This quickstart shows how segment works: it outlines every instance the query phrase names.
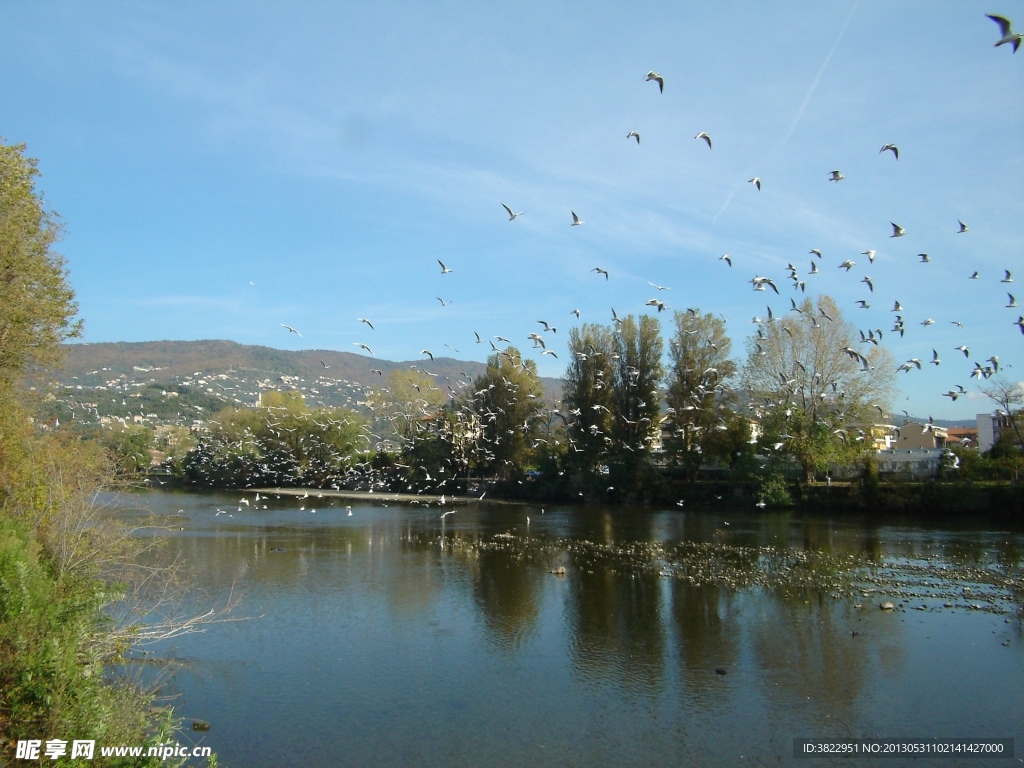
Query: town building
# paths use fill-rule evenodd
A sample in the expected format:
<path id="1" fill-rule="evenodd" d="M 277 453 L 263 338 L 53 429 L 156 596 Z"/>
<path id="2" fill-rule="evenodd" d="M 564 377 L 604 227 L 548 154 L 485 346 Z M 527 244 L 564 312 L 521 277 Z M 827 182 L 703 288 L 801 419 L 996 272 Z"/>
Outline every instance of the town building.
<path id="1" fill-rule="evenodd" d="M 940 449 L 945 447 L 947 436 L 947 429 L 929 424 L 921 424 L 910 422 L 900 427 L 894 448 L 898 450 L 925 449 Z"/>
<path id="2" fill-rule="evenodd" d="M 1008 415 L 999 411 L 988 414 L 977 414 L 977 445 L 980 452 L 987 452 L 997 443 L 1003 430 L 1011 425 Z"/>

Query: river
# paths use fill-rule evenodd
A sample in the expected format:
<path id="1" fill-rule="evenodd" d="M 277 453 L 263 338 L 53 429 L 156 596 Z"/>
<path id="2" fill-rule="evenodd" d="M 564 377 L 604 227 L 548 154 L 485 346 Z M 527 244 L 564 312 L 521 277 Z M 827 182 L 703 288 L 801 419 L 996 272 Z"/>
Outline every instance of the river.
<path id="1" fill-rule="evenodd" d="M 241 595 L 232 619 L 151 647 L 150 654 L 176 662 L 162 690 L 182 718 L 209 721 L 210 731 L 183 735 L 215 750 L 227 768 L 298 766 L 494 766 L 861 765 L 863 760 L 793 759 L 794 738 L 1014 738 L 1016 757 L 993 764 L 1020 764 L 1024 751 L 1023 531 L 967 520 L 929 523 L 756 511 L 526 506 L 482 503 L 456 507 L 381 501 L 153 491 L 122 500 L 125 520 L 151 515 L 169 530 L 167 553 L 183 557 L 202 596 L 195 605 L 217 606 Z M 940 757 L 927 765 L 957 765 L 974 761 Z"/>

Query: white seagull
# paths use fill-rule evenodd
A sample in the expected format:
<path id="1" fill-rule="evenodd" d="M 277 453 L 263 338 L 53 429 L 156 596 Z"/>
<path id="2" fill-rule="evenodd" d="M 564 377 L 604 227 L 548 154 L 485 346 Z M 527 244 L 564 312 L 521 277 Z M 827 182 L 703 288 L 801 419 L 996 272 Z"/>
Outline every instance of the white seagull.
<path id="1" fill-rule="evenodd" d="M 285 324 L 281 324 L 281 326 L 286 328 L 289 332 L 294 333 L 300 337 L 302 337 L 302 334 L 294 328 L 290 326 Z"/>
<path id="2" fill-rule="evenodd" d="M 1022 41 L 1022 33 L 1013 33 L 1010 20 L 1001 16 L 990 14 L 985 15 L 998 25 L 1002 36 L 1000 40 L 994 44 L 994 48 L 1006 44 L 1012 44 L 1014 54 Z"/>
<path id="3" fill-rule="evenodd" d="M 754 185 L 759 192 L 761 188 L 761 181 L 759 177 L 755 177 L 747 181 Z"/>
<path id="4" fill-rule="evenodd" d="M 508 212 L 509 216 L 509 221 L 513 220 L 519 216 L 523 215 L 525 212 L 519 212 L 517 213 L 512 211 L 510 207 L 502 203 L 502 207 Z"/>
<path id="5" fill-rule="evenodd" d="M 635 131 L 631 131 L 626 136 L 627 140 L 631 138 L 635 138 L 638 145 L 640 144 L 640 136 L 639 132 Z"/>
<path id="6" fill-rule="evenodd" d="M 659 86 L 659 91 L 663 93 L 664 85 L 664 78 L 660 74 L 653 71 L 649 71 L 645 77 L 645 81 L 656 81 Z"/>
<path id="7" fill-rule="evenodd" d="M 365 344 L 361 343 L 353 343 L 354 345 L 359 347 L 367 351 L 371 356 L 374 354 L 371 348 Z"/>
<path id="8" fill-rule="evenodd" d="M 577 214 L 573 211 L 571 211 L 573 221 L 571 226 L 578 226 L 584 224 L 585 222 L 579 218 Z"/>
<path id="9" fill-rule="evenodd" d="M 359 322 L 363 323 L 367 325 L 373 330 L 374 328 L 370 320 L 369 320 L 365 318 L 358 318 Z"/>
<path id="10" fill-rule="evenodd" d="M 904 229 L 900 226 L 893 222 L 890 223 L 893 229 L 893 234 L 890 236 L 893 238 L 904 236 L 906 234 Z"/>
<path id="11" fill-rule="evenodd" d="M 693 138 L 698 139 L 703 139 L 707 144 L 710 150 L 712 148 L 712 140 L 710 136 L 707 132 L 700 132 Z"/>
<path id="12" fill-rule="evenodd" d="M 969 227 L 961 220 L 958 220 L 959 228 L 958 233 L 965 233 L 969 231 Z"/>
<path id="13" fill-rule="evenodd" d="M 846 177 L 838 170 L 834 170 L 830 172 L 829 180 L 831 181 L 838 182 Z"/>
<path id="14" fill-rule="evenodd" d="M 441 274 L 446 274 L 451 273 L 454 271 L 450 269 L 446 267 L 446 266 L 440 259 L 437 260 L 440 265 L 442 270 Z"/>
<path id="15" fill-rule="evenodd" d="M 879 153 L 887 151 L 891 151 L 898 162 L 899 158 L 899 150 L 897 146 L 890 143 L 885 145 L 880 149 Z"/>

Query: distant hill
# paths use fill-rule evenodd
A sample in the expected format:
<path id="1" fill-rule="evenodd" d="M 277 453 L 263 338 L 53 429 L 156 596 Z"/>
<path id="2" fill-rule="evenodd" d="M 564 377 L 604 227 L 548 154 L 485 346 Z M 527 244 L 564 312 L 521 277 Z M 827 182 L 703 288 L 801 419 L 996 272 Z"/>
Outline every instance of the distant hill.
<path id="1" fill-rule="evenodd" d="M 378 384 L 381 378 L 370 369 L 382 370 L 385 376 L 394 369 L 407 369 L 413 364 L 442 376 L 457 377 L 461 371 L 473 377 L 484 371 L 485 365 L 474 362 L 462 362 L 447 358 L 438 358 L 432 363 L 429 359 L 400 362 L 393 362 L 353 353 L 328 350 L 289 351 L 222 340 L 202 340 L 198 341 L 171 341 L 68 344 L 64 368 L 56 373 L 61 380 L 104 368 L 116 374 L 138 375 L 140 368 L 159 369 L 159 377 L 173 377 L 189 375 L 199 372 L 206 374 L 226 373 L 230 370 L 262 374 L 316 377 L 330 370 L 330 375 L 361 384 Z"/>
<path id="2" fill-rule="evenodd" d="M 52 373 L 63 385 L 87 377 L 110 379 L 122 374 L 131 379 L 171 381 L 201 373 L 208 376 L 232 372 L 245 378 L 277 380 L 281 376 L 300 377 L 309 381 L 325 378 L 344 380 L 354 385 L 370 386 L 380 384 L 392 370 L 416 367 L 435 375 L 442 383 L 446 377 L 454 382 L 462 373 L 475 378 L 487 369 L 483 363 L 456 360 L 448 357 L 395 362 L 348 352 L 325 350 L 289 351 L 222 340 L 168 341 L 67 344 L 64 367 Z M 542 378 L 548 400 L 561 398 L 561 380 L 552 378 Z M 370 369 L 382 370 L 383 376 L 375 373 Z"/>

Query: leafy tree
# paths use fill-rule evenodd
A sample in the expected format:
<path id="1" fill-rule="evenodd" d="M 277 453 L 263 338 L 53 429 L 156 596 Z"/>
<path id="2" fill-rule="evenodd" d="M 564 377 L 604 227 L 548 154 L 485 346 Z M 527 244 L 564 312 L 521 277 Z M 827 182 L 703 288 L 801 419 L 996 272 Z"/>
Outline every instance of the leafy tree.
<path id="1" fill-rule="evenodd" d="M 565 407 L 566 430 L 569 447 L 567 458 L 571 466 L 590 471 L 604 460 L 607 444 L 611 440 L 612 386 L 615 376 L 615 344 L 612 329 L 594 323 L 570 329 L 569 346 L 570 361 L 563 377 L 563 400 Z"/>
<path id="2" fill-rule="evenodd" d="M 198 484 L 225 487 L 243 487 L 257 484 L 291 486 L 297 485 L 338 486 L 345 481 L 347 472 L 365 447 L 362 418 L 348 409 L 308 409 L 299 392 L 270 392 L 262 394 L 260 405 L 255 408 L 225 408 L 209 419 L 211 429 L 181 461 L 177 469 L 184 479 Z"/>
<path id="3" fill-rule="evenodd" d="M 413 439 L 426 429 L 425 418 L 433 417 L 441 408 L 447 399 L 443 390 L 435 384 L 434 379 L 422 370 L 398 370 L 390 372 L 386 386 L 376 389 L 368 400 L 372 405 L 375 417 L 387 421 L 390 427 L 389 433 L 402 445 Z"/>
<path id="4" fill-rule="evenodd" d="M 73 292 L 68 283 L 63 259 L 50 249 L 61 234 L 57 215 L 44 209 L 43 200 L 34 187 L 38 173 L 36 160 L 24 157 L 24 145 L 7 145 L 0 140 L 0 395 L 6 394 L 29 364 L 42 365 L 55 363 L 61 355 L 61 342 L 81 334 L 81 323 L 71 323 L 77 309 Z"/>
<path id="5" fill-rule="evenodd" d="M 865 428 L 887 410 L 892 394 L 896 370 L 892 356 L 882 345 L 871 345 L 867 352 L 855 339 L 855 330 L 829 296 L 818 296 L 816 303 L 807 298 L 793 313 L 758 326 L 758 334 L 747 341 L 748 358 L 742 374 L 743 386 L 753 398 L 749 408 L 762 425 L 761 444 L 796 459 L 808 482 L 832 463 L 848 463 L 870 443 Z"/>
<path id="6" fill-rule="evenodd" d="M 144 472 L 150 465 L 150 450 L 153 446 L 154 431 L 146 426 L 132 425 L 118 425 L 113 428 L 102 432 L 104 445 L 109 449 L 114 459 L 115 465 L 121 472 L 130 473 Z"/>
<path id="7" fill-rule="evenodd" d="M 534 361 L 523 359 L 516 347 L 511 346 L 488 357 L 486 372 L 474 380 L 473 393 L 468 399 L 479 422 L 483 452 L 479 459 L 480 465 L 503 479 L 519 475 L 527 468 L 532 456 L 532 450 L 539 428 L 538 418 L 544 408 L 543 386 L 537 374 Z"/>
<path id="8" fill-rule="evenodd" d="M 724 320 L 709 313 L 702 315 L 696 310 L 674 314 L 676 330 L 669 343 L 669 357 L 671 364 L 668 373 L 666 400 L 668 407 L 668 421 L 673 429 L 673 437 L 667 443 L 666 448 L 670 455 L 684 467 L 691 480 L 703 463 L 716 457 L 731 465 L 735 451 L 731 440 L 715 439 L 720 432 L 730 429 L 731 406 L 736 398 L 727 383 L 736 373 L 736 364 L 730 359 L 731 341 L 726 333 Z"/>
<path id="9" fill-rule="evenodd" d="M 612 414 L 611 433 L 615 452 L 621 456 L 626 452 L 635 455 L 645 455 L 650 453 L 652 441 L 660 422 L 660 392 L 658 387 L 664 375 L 662 363 L 663 341 L 660 335 L 660 324 L 656 318 L 642 315 L 638 323 L 630 316 L 619 322 L 614 337 L 614 375 L 612 381 Z"/>

